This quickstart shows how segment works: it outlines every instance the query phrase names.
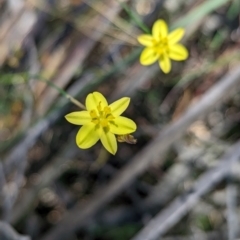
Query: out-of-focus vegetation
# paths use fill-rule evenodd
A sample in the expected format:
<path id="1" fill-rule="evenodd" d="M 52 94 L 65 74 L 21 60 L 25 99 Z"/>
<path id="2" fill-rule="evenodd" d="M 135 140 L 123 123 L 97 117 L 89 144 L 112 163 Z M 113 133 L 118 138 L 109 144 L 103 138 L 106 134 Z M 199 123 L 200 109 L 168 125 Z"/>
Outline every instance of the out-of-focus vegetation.
<path id="1" fill-rule="evenodd" d="M 152 239 L 177 240 L 195 239 L 204 240 L 234 240 L 240 238 L 239 227 L 239 185 L 240 167 L 239 163 L 240 113 L 239 71 L 240 63 L 240 0 L 234 0 L 92 0 L 0 0 L 0 173 L 0 239 L 87 240 L 148 240 Z M 79 127 L 71 125 L 64 118 L 64 114 L 80 110 L 74 103 L 74 99 L 83 103 L 87 95 L 95 90 L 104 94 L 110 103 L 124 96 L 131 97 L 131 102 L 124 115 L 136 121 L 138 127 L 134 135 L 137 140 L 136 144 L 118 143 L 118 150 L 115 156 L 106 152 L 99 143 L 87 150 L 77 149 L 75 137 Z M 164 19 L 173 31 L 177 27 L 185 27 L 186 33 L 182 42 L 189 52 L 187 61 L 173 62 L 170 74 L 164 74 L 156 63 L 151 66 L 142 66 L 138 60 L 143 47 L 136 41 L 138 36 L 151 30 L 152 25 L 158 19 Z"/>

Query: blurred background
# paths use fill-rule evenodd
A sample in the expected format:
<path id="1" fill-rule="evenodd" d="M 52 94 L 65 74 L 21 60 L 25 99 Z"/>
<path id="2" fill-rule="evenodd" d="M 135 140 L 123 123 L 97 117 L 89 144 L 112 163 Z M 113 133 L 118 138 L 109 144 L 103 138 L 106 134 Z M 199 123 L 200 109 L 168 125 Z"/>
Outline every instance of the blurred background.
<path id="1" fill-rule="evenodd" d="M 0 195 L 0 240 L 150 240 L 154 239 L 173 240 L 240 240 L 240 184 L 240 126 L 240 0 L 36 0 L 0 0 Z M 123 96 L 131 96 L 131 103 L 124 115 L 137 122 L 138 129 L 134 134 L 137 144 L 118 143 L 118 151 L 115 156 L 108 154 L 99 143 L 87 150 L 76 148 L 75 137 L 79 127 L 69 124 L 63 115 L 79 109 L 68 98 L 68 94 L 84 103 L 87 94 L 98 90 L 111 102 Z M 171 72 L 166 75 L 159 68 L 157 63 L 147 67 L 139 64 L 139 57 L 143 47 L 135 40 L 146 28 L 150 29 L 157 19 L 165 19 L 171 30 L 182 26 L 187 30 L 182 42 L 190 52 L 187 61 L 173 63 Z"/>

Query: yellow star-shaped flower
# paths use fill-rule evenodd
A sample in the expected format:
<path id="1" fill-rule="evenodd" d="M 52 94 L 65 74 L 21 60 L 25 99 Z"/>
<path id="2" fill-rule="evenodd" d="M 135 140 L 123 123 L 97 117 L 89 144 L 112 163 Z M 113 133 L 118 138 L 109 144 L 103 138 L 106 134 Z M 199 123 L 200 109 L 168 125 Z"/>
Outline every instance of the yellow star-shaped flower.
<path id="1" fill-rule="evenodd" d="M 83 125 L 78 132 L 76 136 L 76 142 L 79 148 L 85 149 L 89 148 L 98 142 L 99 138 L 103 145 L 110 153 L 114 155 L 117 150 L 117 142 L 115 134 L 118 135 L 123 135 L 131 133 L 136 131 L 136 124 L 130 119 L 119 115 L 125 111 L 128 106 L 130 102 L 130 98 L 124 97 L 116 101 L 109 105 L 105 97 L 101 93 L 97 92 L 93 92 L 88 95 L 86 99 L 86 111 L 79 111 L 68 114 L 65 117 L 70 123 L 78 125 Z"/>
<path id="2" fill-rule="evenodd" d="M 177 42 L 183 37 L 184 33 L 184 28 L 178 28 L 168 34 L 168 27 L 165 21 L 160 19 L 155 22 L 152 28 L 152 35 L 148 34 L 139 35 L 138 39 L 139 43 L 147 47 L 142 51 L 140 58 L 140 63 L 143 65 L 148 65 L 152 64 L 158 60 L 160 67 L 164 73 L 169 73 L 171 69 L 171 63 L 170 59 L 177 61 L 181 61 L 188 58 L 188 50 L 182 45 Z"/>

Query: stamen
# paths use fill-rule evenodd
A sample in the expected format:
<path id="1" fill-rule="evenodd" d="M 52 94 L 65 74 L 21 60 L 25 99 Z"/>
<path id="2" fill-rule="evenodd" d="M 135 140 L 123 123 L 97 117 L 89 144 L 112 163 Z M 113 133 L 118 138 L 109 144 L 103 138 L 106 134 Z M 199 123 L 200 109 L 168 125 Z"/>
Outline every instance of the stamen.
<path id="1" fill-rule="evenodd" d="M 156 41 L 155 46 L 155 50 L 159 55 L 163 55 L 162 54 L 169 51 L 168 40 L 165 36 L 164 38 L 161 37 L 159 41 Z"/>
<path id="2" fill-rule="evenodd" d="M 90 115 L 92 119 L 92 122 L 104 128 L 108 127 L 108 122 L 114 119 L 114 117 L 111 112 L 111 108 L 107 106 L 104 107 L 104 109 L 102 109 L 101 102 L 99 102 L 99 105 L 97 107 L 97 111 L 95 110 L 90 111 Z"/>
<path id="3" fill-rule="evenodd" d="M 106 106 L 104 109 L 104 111 L 106 115 L 111 113 L 111 108 Z"/>
<path id="4" fill-rule="evenodd" d="M 97 114 L 95 110 L 91 110 L 90 113 L 91 118 L 98 118 Z"/>

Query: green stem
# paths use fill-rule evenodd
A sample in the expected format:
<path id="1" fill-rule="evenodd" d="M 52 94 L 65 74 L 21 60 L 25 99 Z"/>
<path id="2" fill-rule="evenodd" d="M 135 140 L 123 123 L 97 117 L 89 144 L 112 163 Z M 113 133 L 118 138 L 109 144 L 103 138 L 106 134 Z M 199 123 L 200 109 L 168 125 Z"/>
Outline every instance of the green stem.
<path id="1" fill-rule="evenodd" d="M 124 9 L 132 19 L 145 33 L 150 34 L 151 32 L 151 30 L 147 27 L 149 26 L 145 25 L 138 15 L 137 13 L 136 13 L 128 7 L 128 5 L 124 2 L 119 2 L 119 0 L 117 0 L 122 7 L 123 9 L 124 7 Z"/>
<path id="2" fill-rule="evenodd" d="M 33 78 L 40 81 L 44 82 L 51 87 L 58 91 L 61 95 L 69 100 L 74 104 L 82 109 L 86 109 L 84 105 L 76 99 L 75 98 L 71 96 L 61 88 L 57 86 L 57 85 L 50 81 L 46 79 L 41 76 L 32 75 L 28 75 L 28 78 Z"/>

